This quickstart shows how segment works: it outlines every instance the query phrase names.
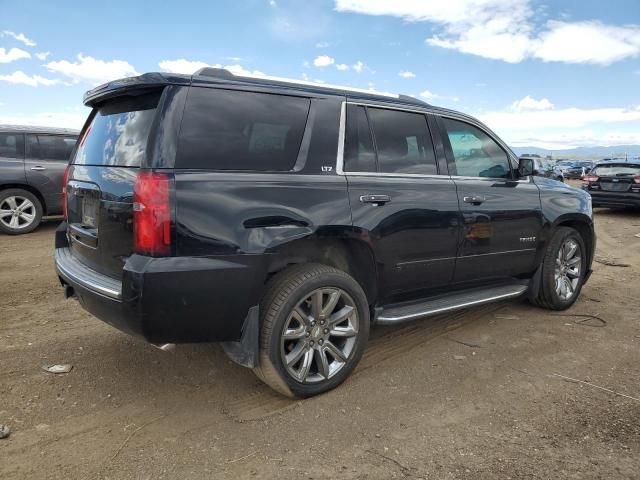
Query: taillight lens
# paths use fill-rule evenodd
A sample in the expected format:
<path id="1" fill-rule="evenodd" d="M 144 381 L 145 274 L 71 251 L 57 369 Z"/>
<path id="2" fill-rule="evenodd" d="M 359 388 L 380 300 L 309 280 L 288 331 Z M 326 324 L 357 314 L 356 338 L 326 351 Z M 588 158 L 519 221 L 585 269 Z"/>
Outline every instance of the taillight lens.
<path id="1" fill-rule="evenodd" d="M 170 178 L 168 174 L 148 171 L 139 171 L 134 188 L 133 209 L 134 251 L 140 254 L 154 256 L 169 255 L 171 248 L 170 190 Z"/>
<path id="2" fill-rule="evenodd" d="M 634 178 L 634 182 L 637 184 L 640 184 L 640 176 L 635 176 Z"/>
<path id="3" fill-rule="evenodd" d="M 69 175 L 70 165 L 67 165 L 64 170 L 62 186 L 62 201 L 64 221 L 68 220 L 67 199 L 67 187 L 68 179 Z"/>
<path id="4" fill-rule="evenodd" d="M 594 175 L 586 175 L 582 177 L 582 180 L 587 183 L 591 183 L 596 182 L 599 180 L 599 177 Z"/>

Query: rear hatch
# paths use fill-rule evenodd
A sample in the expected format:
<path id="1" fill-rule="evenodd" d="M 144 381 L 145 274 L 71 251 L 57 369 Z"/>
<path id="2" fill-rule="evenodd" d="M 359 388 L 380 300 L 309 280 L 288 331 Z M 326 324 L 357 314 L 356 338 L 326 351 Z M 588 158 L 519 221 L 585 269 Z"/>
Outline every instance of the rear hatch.
<path id="1" fill-rule="evenodd" d="M 590 190 L 621 193 L 629 192 L 636 193 L 640 193 L 640 165 L 620 163 L 622 164 L 616 164 L 602 165 L 595 167 L 588 177 L 585 178 L 588 182 Z"/>
<path id="2" fill-rule="evenodd" d="M 135 96 L 123 96 L 112 98 L 93 109 L 89 121 L 82 132 L 75 155 L 70 165 L 66 187 L 68 224 L 68 238 L 73 255 L 92 269 L 115 278 L 121 278 L 123 264 L 133 251 L 133 193 L 135 181 L 140 167 L 146 165 L 146 156 L 150 133 L 162 90 Z"/>

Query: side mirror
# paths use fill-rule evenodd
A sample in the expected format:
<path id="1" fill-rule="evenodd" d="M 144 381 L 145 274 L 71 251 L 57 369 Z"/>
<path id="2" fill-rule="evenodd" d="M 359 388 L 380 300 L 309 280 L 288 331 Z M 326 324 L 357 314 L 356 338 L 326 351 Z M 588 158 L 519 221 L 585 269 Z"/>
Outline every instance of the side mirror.
<path id="1" fill-rule="evenodd" d="M 533 159 L 527 158 L 519 158 L 518 172 L 520 177 L 525 177 L 537 174 L 535 167 Z"/>

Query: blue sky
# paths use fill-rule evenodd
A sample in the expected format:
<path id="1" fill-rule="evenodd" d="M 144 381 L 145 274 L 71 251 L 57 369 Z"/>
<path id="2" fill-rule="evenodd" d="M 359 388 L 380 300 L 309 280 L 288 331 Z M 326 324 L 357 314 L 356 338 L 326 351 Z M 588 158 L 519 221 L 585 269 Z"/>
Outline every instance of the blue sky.
<path id="1" fill-rule="evenodd" d="M 80 127 L 88 112 L 81 102 L 84 91 L 111 79 L 152 71 L 177 71 L 188 74 L 205 65 L 225 66 L 237 73 L 302 79 L 417 96 L 433 104 L 446 106 L 478 116 L 513 146 L 531 145 L 552 148 L 598 145 L 640 144 L 640 0 L 421 0 L 299 0 L 191 1 L 164 8 L 158 3 L 113 0 L 107 2 L 0 0 L 0 122 Z"/>

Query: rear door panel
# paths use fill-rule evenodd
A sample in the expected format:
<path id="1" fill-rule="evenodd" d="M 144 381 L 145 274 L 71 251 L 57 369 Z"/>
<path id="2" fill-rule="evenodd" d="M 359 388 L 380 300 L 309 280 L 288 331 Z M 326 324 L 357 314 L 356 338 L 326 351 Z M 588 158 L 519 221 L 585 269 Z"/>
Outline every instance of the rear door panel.
<path id="1" fill-rule="evenodd" d="M 25 169 L 27 182 L 43 195 L 46 205 L 46 214 L 62 214 L 62 182 L 65 169 L 68 163 L 75 139 L 71 136 L 53 135 L 39 135 L 26 134 L 26 143 Z M 56 148 L 51 148 L 52 144 Z"/>

